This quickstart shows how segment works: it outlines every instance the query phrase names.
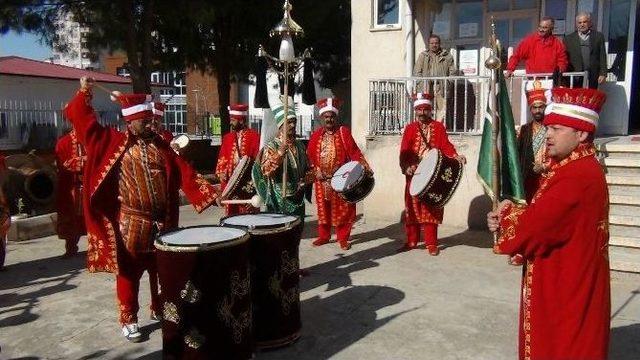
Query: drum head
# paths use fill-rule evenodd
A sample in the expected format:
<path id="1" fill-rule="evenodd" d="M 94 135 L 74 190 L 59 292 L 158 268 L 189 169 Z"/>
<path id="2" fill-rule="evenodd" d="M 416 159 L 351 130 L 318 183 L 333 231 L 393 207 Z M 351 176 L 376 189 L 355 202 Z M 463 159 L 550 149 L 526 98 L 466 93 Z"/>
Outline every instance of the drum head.
<path id="1" fill-rule="evenodd" d="M 355 161 L 350 161 L 339 168 L 334 174 L 331 179 L 331 187 L 337 192 L 343 192 L 349 189 L 355 185 L 362 177 L 364 172 L 364 168 L 359 162 Z"/>
<path id="2" fill-rule="evenodd" d="M 176 136 L 172 141 L 173 144 L 175 144 L 181 149 L 185 148 L 188 144 L 190 140 L 189 141 L 189 137 L 185 134 L 183 134 Z"/>
<path id="3" fill-rule="evenodd" d="M 249 166 L 251 159 L 245 154 L 239 161 L 231 175 L 228 181 L 226 186 L 221 195 L 222 200 L 227 198 L 239 184 L 237 183 L 242 180 L 242 178 L 246 171 L 250 170 L 246 168 Z"/>
<path id="4" fill-rule="evenodd" d="M 216 226 L 194 226 L 176 230 L 163 234 L 158 237 L 157 242 L 168 247 L 190 247 L 197 248 L 210 246 L 241 239 L 248 233 L 241 229 Z"/>
<path id="5" fill-rule="evenodd" d="M 409 192 L 411 196 L 418 196 L 425 188 L 429 183 L 436 169 L 437 163 L 438 163 L 439 153 L 437 149 L 429 149 L 425 154 L 423 158 L 419 164 L 414 174 L 410 184 Z"/>
<path id="6" fill-rule="evenodd" d="M 274 213 L 260 213 L 258 214 L 246 214 L 227 217 L 221 220 L 221 225 L 244 227 L 251 229 L 269 229 L 285 227 L 299 220 L 299 218 L 294 216 Z"/>

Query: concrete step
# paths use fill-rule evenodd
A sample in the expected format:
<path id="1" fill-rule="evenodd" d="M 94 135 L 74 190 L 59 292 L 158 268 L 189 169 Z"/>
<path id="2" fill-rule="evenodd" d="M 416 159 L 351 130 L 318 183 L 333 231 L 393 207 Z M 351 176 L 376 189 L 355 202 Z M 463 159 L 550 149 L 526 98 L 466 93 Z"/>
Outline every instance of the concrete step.
<path id="1" fill-rule="evenodd" d="M 630 196 L 640 197 L 640 186 L 619 185 L 613 184 L 609 184 L 608 186 L 610 197 L 613 195 L 617 195 Z"/>
<path id="2" fill-rule="evenodd" d="M 609 243 L 612 246 L 630 247 L 635 248 L 640 248 L 640 237 L 632 237 L 614 236 L 610 236 Z"/>
<path id="3" fill-rule="evenodd" d="M 640 273 L 640 249 L 619 247 L 613 246 L 609 246 L 609 252 L 610 266 L 611 270 L 627 272 Z"/>
<path id="4" fill-rule="evenodd" d="M 601 152 L 610 153 L 640 153 L 640 143 L 630 143 L 608 142 L 604 143 L 596 140 L 595 144 L 597 151 Z"/>
<path id="5" fill-rule="evenodd" d="M 610 211 L 609 220 L 610 224 L 627 226 L 630 227 L 638 227 L 638 231 L 640 231 L 640 216 L 627 215 L 611 213 Z"/>
<path id="6" fill-rule="evenodd" d="M 635 238 L 640 238 L 640 229 L 639 227 L 620 225 L 610 222 L 609 227 L 609 233 L 611 237 L 616 236 L 616 237 Z"/>
<path id="7" fill-rule="evenodd" d="M 621 167 L 640 168 L 640 159 L 627 158 L 621 157 L 612 157 L 611 156 L 604 158 L 603 162 L 605 166 L 610 167 Z"/>
<path id="8" fill-rule="evenodd" d="M 636 186 L 640 187 L 640 177 L 632 176 L 619 175 L 607 174 L 606 176 L 606 180 L 609 185 L 617 185 Z"/>
<path id="9" fill-rule="evenodd" d="M 625 205 L 636 206 L 636 209 L 637 213 L 640 214 L 640 207 L 637 206 L 640 206 L 640 193 L 636 194 L 635 193 L 629 194 L 621 194 L 617 192 L 610 193 L 609 198 L 610 204 L 620 204 Z"/>
<path id="10" fill-rule="evenodd" d="M 20 218 L 12 219 L 12 223 L 7 234 L 7 239 L 10 241 L 22 241 L 29 240 L 56 234 L 57 213 L 51 213 L 49 214 L 40 215 L 24 218 Z"/>
<path id="11" fill-rule="evenodd" d="M 617 166 L 610 165 L 612 166 L 606 166 L 604 169 L 606 175 L 619 176 L 631 176 L 640 177 L 640 167 Z"/>
<path id="12" fill-rule="evenodd" d="M 612 203 L 614 204 L 610 204 L 610 210 L 609 215 L 617 216 L 632 217 L 630 218 L 638 217 L 640 220 L 640 207 L 634 205 L 618 204 Z M 630 225 L 632 224 L 627 224 Z"/>

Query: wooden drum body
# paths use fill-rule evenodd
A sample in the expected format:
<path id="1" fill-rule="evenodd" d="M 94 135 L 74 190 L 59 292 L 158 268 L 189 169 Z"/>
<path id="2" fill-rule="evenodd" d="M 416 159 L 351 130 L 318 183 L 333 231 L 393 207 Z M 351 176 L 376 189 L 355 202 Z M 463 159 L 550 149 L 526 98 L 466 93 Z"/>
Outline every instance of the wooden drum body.
<path id="1" fill-rule="evenodd" d="M 374 178 L 366 172 L 364 166 L 356 161 L 350 161 L 341 166 L 333 175 L 331 181 L 331 187 L 347 202 L 352 203 L 356 203 L 364 199 L 372 190 L 375 184 Z"/>
<path id="2" fill-rule="evenodd" d="M 463 164 L 456 159 L 444 156 L 439 150 L 434 148 L 427 151 L 418 166 L 411 180 L 409 191 L 410 195 L 419 198 L 428 204 L 437 207 L 444 207 L 453 195 L 458 185 L 463 173 Z"/>
<path id="3" fill-rule="evenodd" d="M 215 226 L 195 226 L 181 229 L 160 235 L 156 241 L 158 269 L 163 310 L 162 330 L 164 359 L 249 359 L 253 356 L 252 318 L 249 255 L 249 234 L 241 229 L 227 228 Z"/>
<path id="4" fill-rule="evenodd" d="M 288 345 L 298 339 L 300 335 L 301 326 L 299 292 L 299 246 L 302 230 L 302 222 L 298 217 L 272 213 L 261 213 L 231 216 L 221 220 L 221 225 L 246 229 L 250 235 L 251 280 L 253 305 L 254 335 L 257 347 L 262 348 L 270 348 Z"/>
<path id="5" fill-rule="evenodd" d="M 239 161 L 231 175 L 221 195 L 221 200 L 242 200 L 249 199 L 256 194 L 256 190 L 252 180 L 251 172 L 253 164 L 253 160 L 245 154 Z"/>

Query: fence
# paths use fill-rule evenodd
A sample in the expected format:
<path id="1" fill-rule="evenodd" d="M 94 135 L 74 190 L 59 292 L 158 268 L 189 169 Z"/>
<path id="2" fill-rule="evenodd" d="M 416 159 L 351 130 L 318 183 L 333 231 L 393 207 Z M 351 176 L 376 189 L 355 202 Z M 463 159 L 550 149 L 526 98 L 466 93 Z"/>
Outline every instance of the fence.
<path id="1" fill-rule="evenodd" d="M 369 135 L 381 135 L 400 134 L 405 125 L 413 120 L 413 111 L 411 95 L 416 91 L 427 91 L 434 94 L 434 118 L 444 123 L 448 132 L 476 134 L 481 133 L 490 86 L 490 78 L 486 76 L 451 76 L 447 77 L 417 77 L 374 79 L 369 80 Z M 543 81 L 546 87 L 550 87 L 552 74 L 532 74 L 512 77 L 507 80 L 508 93 L 511 100 L 514 116 L 518 119 L 522 117 L 526 118 L 527 107 L 523 105 L 524 85 L 528 81 L 536 79 Z M 564 86 L 587 86 L 586 72 L 563 73 Z"/>
<path id="2" fill-rule="evenodd" d="M 50 101 L 35 101 L 1 100 L 0 105 L 0 148 L 5 149 L 52 149 L 55 145 L 57 138 L 70 128 L 70 123 L 63 118 L 62 109 L 65 104 L 55 104 Z M 101 110 L 96 111 L 100 123 L 104 125 L 118 128 L 120 112 L 112 110 Z"/>

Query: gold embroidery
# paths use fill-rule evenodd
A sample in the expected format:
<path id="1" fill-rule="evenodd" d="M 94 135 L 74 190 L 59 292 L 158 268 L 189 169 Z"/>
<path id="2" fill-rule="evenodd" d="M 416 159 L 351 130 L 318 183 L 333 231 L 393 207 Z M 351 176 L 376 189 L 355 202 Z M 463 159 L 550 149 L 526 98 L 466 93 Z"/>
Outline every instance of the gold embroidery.
<path id="1" fill-rule="evenodd" d="M 185 284 L 185 287 L 180 293 L 182 299 L 187 302 L 193 304 L 199 301 L 201 297 L 201 291 L 196 288 L 190 280 Z"/>
<path id="2" fill-rule="evenodd" d="M 176 324 L 179 324 L 180 320 L 180 318 L 178 314 L 177 306 L 174 304 L 170 302 L 165 302 L 163 306 L 163 318 L 168 321 L 172 322 Z"/>
<path id="3" fill-rule="evenodd" d="M 205 341 L 205 337 L 199 333 L 196 329 L 192 328 L 189 332 L 184 338 L 184 341 L 186 345 L 194 349 L 197 349 L 202 346 L 202 345 Z"/>
<path id="4" fill-rule="evenodd" d="M 442 180 L 447 181 L 445 182 L 451 183 L 453 180 L 452 175 L 452 169 L 449 167 L 445 169 L 443 175 L 441 176 Z"/>
<path id="5" fill-rule="evenodd" d="M 299 265 L 297 257 L 290 257 L 287 251 L 283 251 L 281 255 L 281 268 L 272 275 L 269 280 L 269 290 L 273 296 L 281 301 L 281 309 L 283 314 L 288 315 L 291 309 L 291 305 L 295 303 L 299 297 L 299 291 L 297 282 L 294 287 L 287 290 L 283 289 L 283 282 L 284 274 L 290 275 L 297 274 L 299 267 Z"/>
<path id="6" fill-rule="evenodd" d="M 250 333 L 252 321 L 251 310 L 250 308 L 236 316 L 234 315 L 233 310 L 235 306 L 235 298 L 241 299 L 249 295 L 250 285 L 250 275 L 248 267 L 245 274 L 245 275 L 241 280 L 239 271 L 232 272 L 230 280 L 230 296 L 226 295 L 218 305 L 218 314 L 226 326 L 232 330 L 234 343 L 238 344 L 242 342 L 245 333 Z"/>
<path id="7" fill-rule="evenodd" d="M 433 193 L 429 193 L 428 192 L 427 197 L 435 201 L 436 202 L 438 202 L 442 200 L 442 195 L 440 194 Z"/>

